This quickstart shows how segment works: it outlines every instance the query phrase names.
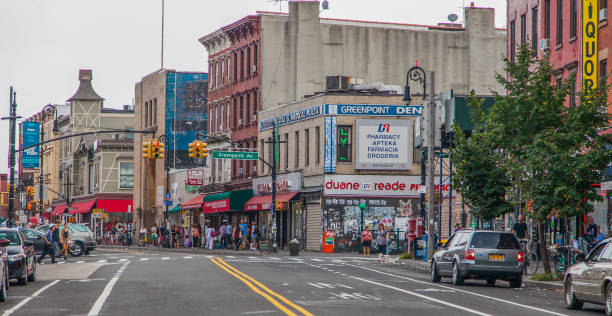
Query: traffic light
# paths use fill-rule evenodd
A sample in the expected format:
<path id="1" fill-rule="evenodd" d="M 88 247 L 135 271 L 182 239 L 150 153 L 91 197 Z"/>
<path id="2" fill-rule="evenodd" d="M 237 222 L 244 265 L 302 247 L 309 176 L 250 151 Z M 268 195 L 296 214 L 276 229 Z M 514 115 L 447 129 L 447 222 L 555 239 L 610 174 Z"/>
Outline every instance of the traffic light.
<path id="1" fill-rule="evenodd" d="M 148 142 L 143 142 L 142 146 L 143 146 L 142 150 L 143 158 L 146 159 L 150 159 L 152 158 L 151 153 L 151 141 L 146 141 Z"/>
<path id="2" fill-rule="evenodd" d="M 150 158 L 155 159 L 162 159 L 164 158 L 163 151 L 164 153 L 163 144 L 157 140 L 152 140 L 151 143 L 151 151 Z"/>
<path id="3" fill-rule="evenodd" d="M 163 142 L 159 142 L 158 148 L 158 152 L 159 154 L 158 159 L 164 159 L 165 148 L 165 144 Z"/>
<path id="4" fill-rule="evenodd" d="M 26 189 L 26 195 L 30 197 L 33 197 L 35 193 L 34 191 L 34 187 L 32 186 L 27 186 Z"/>
<path id="5" fill-rule="evenodd" d="M 208 153 L 206 152 L 208 152 L 207 147 L 207 143 L 203 142 L 199 142 L 202 144 L 201 153 L 202 157 L 207 157 Z"/>
<path id="6" fill-rule="evenodd" d="M 195 158 L 195 147 L 194 149 L 195 143 L 198 141 L 195 141 L 188 144 L 188 157 L 191 158 Z"/>
<path id="7" fill-rule="evenodd" d="M 282 210 L 287 208 L 288 206 L 288 205 L 286 201 L 276 201 L 276 209 L 278 210 Z"/>

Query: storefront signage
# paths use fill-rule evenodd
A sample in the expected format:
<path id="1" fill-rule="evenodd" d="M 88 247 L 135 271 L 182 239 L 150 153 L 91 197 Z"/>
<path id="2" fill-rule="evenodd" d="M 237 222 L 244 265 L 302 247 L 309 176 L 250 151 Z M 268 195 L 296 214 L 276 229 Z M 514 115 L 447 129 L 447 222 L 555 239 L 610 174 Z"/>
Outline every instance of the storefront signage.
<path id="1" fill-rule="evenodd" d="M 332 173 L 336 172 L 336 131 L 337 125 L 335 117 L 325 117 L 325 136 L 324 159 L 324 172 L 328 173 Z"/>
<path id="2" fill-rule="evenodd" d="M 301 172 L 292 172 L 294 173 L 280 174 L 277 177 L 277 192 L 296 192 L 301 190 Z M 272 193 L 271 176 L 256 178 L 252 180 L 253 191 L 253 195 L 259 195 L 268 194 Z"/>
<path id="3" fill-rule="evenodd" d="M 188 170 L 188 177 L 187 184 L 190 185 L 203 185 L 204 171 L 202 170 Z M 174 190 L 174 185 L 173 188 Z"/>
<path id="4" fill-rule="evenodd" d="M 355 120 L 356 132 L 356 146 L 355 169 L 397 170 L 410 170 L 412 162 L 412 127 L 411 120 Z"/>
<path id="5" fill-rule="evenodd" d="M 313 107 L 290 113 L 286 114 L 280 116 L 267 119 L 261 120 L 259 124 L 259 131 L 267 130 L 272 129 L 276 121 L 278 121 L 278 126 L 287 125 L 296 122 L 318 117 L 322 115 L 322 105 L 318 105 Z"/>
<path id="6" fill-rule="evenodd" d="M 351 104 L 325 104 L 325 115 L 350 115 L 373 116 L 421 116 L 423 111 L 423 106 L 419 105 L 373 105 Z"/>
<path id="7" fill-rule="evenodd" d="M 598 53 L 597 38 L 598 22 L 599 14 L 597 0 L 583 0 L 582 17 L 582 69 L 583 91 L 589 91 L 596 87 L 597 79 Z"/>
<path id="8" fill-rule="evenodd" d="M 412 197 L 416 198 L 420 196 L 419 190 L 422 186 L 420 176 L 389 176 L 367 175 L 325 175 L 324 196 L 353 196 L 357 197 L 364 196 L 393 197 Z M 442 184 L 441 188 L 444 198 L 448 198 L 450 186 L 447 178 Z M 438 191 L 440 187 L 439 183 L 435 185 L 434 190 Z M 453 190 L 453 197 L 457 194 Z"/>
<path id="9" fill-rule="evenodd" d="M 22 122 L 22 142 L 21 146 L 24 148 L 40 143 L 40 122 Z M 22 154 L 22 168 L 39 168 L 40 150 L 40 146 L 36 146 L 24 150 Z"/>
<path id="10" fill-rule="evenodd" d="M 225 200 L 209 201 L 205 201 L 203 204 L 203 213 L 213 213 L 229 211 L 230 210 L 229 203 L 229 199 L 223 199 Z"/>

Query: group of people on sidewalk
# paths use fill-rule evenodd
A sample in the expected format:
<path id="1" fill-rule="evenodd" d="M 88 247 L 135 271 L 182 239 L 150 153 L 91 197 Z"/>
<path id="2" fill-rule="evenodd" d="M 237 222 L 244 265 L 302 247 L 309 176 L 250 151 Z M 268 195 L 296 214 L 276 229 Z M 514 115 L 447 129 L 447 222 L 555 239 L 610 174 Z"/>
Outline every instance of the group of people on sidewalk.
<path id="1" fill-rule="evenodd" d="M 51 263 L 54 264 L 56 263 L 56 257 L 60 257 L 63 255 L 65 262 L 67 259 L 70 243 L 70 232 L 67 224 L 62 225 L 61 221 L 55 224 L 51 224 L 50 228 L 44 236 L 45 244 L 43 248 L 43 252 L 37 260 L 40 265 L 47 254 L 51 257 Z"/>
<path id="2" fill-rule="evenodd" d="M 232 225 L 232 222 L 224 223 L 218 227 L 196 224 L 190 226 L 183 226 L 173 225 L 169 228 L 161 224 L 159 226 L 154 225 L 149 228 L 144 227 L 139 230 L 140 246 L 151 245 L 156 247 L 177 248 L 183 247 L 190 248 L 194 248 L 199 247 L 208 249 L 223 248 L 233 248 L 237 251 L 240 249 L 258 250 L 257 242 L 260 237 L 259 229 L 254 221 L 250 227 L 243 219 L 238 225 Z"/>
<path id="3" fill-rule="evenodd" d="M 379 261 L 384 260 L 385 256 L 388 256 L 387 245 L 389 241 L 389 231 L 385 227 L 383 223 L 378 224 L 378 229 L 376 237 L 376 244 L 379 254 Z M 363 249 L 363 256 L 369 256 L 371 249 L 373 240 L 373 236 L 370 230 L 370 225 L 367 225 L 364 230 L 361 234 L 361 241 Z"/>

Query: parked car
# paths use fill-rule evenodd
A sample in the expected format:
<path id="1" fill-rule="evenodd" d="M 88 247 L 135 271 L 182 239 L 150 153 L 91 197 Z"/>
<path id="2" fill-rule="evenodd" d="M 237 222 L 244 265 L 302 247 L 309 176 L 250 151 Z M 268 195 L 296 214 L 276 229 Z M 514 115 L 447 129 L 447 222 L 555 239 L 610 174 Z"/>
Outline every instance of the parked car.
<path id="1" fill-rule="evenodd" d="M 451 236 L 444 246 L 433 256 L 431 264 L 431 276 L 432 282 L 439 282 L 442 277 L 452 277 L 453 284 L 458 285 L 463 284 L 464 279 L 485 279 L 488 285 L 494 286 L 497 279 L 509 281 L 510 287 L 517 288 L 521 286 L 524 263 L 524 256 L 518 240 L 513 233 L 493 231 L 484 231 L 460 230 Z"/>
<path id="2" fill-rule="evenodd" d="M 21 227 L 19 229 L 24 237 L 28 240 L 34 243 L 34 250 L 36 255 L 41 255 L 44 248 L 45 244 L 44 234 L 41 232 L 37 230 L 29 228 Z"/>
<path id="3" fill-rule="evenodd" d="M 6 239 L 0 239 L 0 268 L 2 275 L 0 279 L 0 302 L 6 301 L 7 297 L 7 291 L 9 287 L 9 281 L 8 258 L 8 252 L 6 248 L 10 245 L 10 241 Z"/>
<path id="4" fill-rule="evenodd" d="M 89 254 L 89 252 L 96 249 L 97 245 L 91 231 L 88 227 L 82 224 L 68 224 L 68 228 L 70 232 L 70 236 L 72 243 L 69 249 L 71 255 L 77 257 L 83 254 Z M 45 234 L 49 229 L 52 224 L 47 224 L 38 227 L 35 229 Z M 63 225 L 59 227 L 60 231 L 63 229 Z"/>
<path id="5" fill-rule="evenodd" d="M 605 239 L 591 250 L 586 257 L 580 254 L 576 256 L 577 263 L 569 267 L 564 277 L 564 296 L 567 309 L 578 309 L 582 308 L 584 302 L 604 305 L 606 315 L 612 316 L 612 239 Z"/>
<path id="6" fill-rule="evenodd" d="M 26 285 L 27 283 L 36 281 L 36 260 L 33 243 L 25 238 L 20 232 L 18 228 L 0 228 L 0 239 L 6 239 L 10 241 L 6 248 L 8 256 L 8 261 L 9 279 L 16 279 L 20 285 Z"/>

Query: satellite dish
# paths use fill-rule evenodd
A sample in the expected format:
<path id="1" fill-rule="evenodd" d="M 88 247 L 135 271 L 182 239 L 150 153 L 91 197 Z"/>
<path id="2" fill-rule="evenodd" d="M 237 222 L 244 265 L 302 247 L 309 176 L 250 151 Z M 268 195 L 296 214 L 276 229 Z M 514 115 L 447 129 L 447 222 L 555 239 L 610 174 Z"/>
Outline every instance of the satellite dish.
<path id="1" fill-rule="evenodd" d="M 458 15 L 456 14 L 449 14 L 448 17 L 447 17 L 450 22 L 454 22 L 458 20 Z"/>

